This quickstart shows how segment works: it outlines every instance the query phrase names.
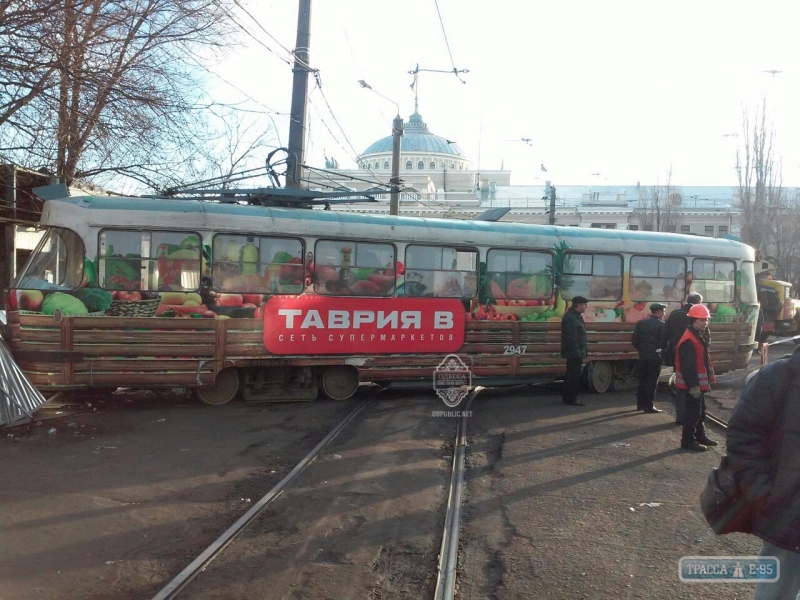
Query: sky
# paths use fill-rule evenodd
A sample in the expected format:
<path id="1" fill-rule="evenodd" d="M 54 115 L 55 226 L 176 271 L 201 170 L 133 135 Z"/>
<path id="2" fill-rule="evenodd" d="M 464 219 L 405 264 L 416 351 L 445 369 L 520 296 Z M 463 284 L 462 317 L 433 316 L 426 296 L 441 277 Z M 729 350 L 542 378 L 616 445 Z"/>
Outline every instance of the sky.
<path id="1" fill-rule="evenodd" d="M 390 134 L 395 104 L 358 85 L 360 79 L 396 103 L 405 119 L 414 110 L 411 69 L 469 69 L 460 82 L 453 74 L 420 72 L 418 82 L 419 110 L 432 132 L 457 142 L 476 169 L 511 169 L 513 185 L 538 184 L 550 179 L 556 185 L 625 185 L 665 183 L 670 171 L 675 185 L 736 185 L 735 154 L 743 138 L 742 111 L 753 111 L 766 99 L 785 185 L 800 186 L 800 55 L 796 41 L 800 3 L 791 0 L 632 2 L 623 1 L 459 0 L 312 0 L 310 65 L 319 71 L 321 91 L 312 78 L 309 83 L 307 163 L 324 167 L 324 156 L 334 156 L 343 168 L 355 167 L 355 157 L 376 140 Z M 280 143 L 287 144 L 292 76 L 285 49 L 294 49 L 298 0 L 241 0 L 251 16 L 239 14 L 250 35 L 239 34 L 240 47 L 215 66 L 209 92 L 221 101 L 246 102 L 271 113 Z M 437 11 L 437 1 L 452 56 L 452 63 Z"/>

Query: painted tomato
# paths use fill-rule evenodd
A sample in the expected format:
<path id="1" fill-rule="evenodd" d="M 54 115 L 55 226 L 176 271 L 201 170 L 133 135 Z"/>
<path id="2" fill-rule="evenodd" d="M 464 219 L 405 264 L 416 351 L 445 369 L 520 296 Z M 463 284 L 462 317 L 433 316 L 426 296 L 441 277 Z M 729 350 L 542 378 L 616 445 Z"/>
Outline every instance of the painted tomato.
<path id="1" fill-rule="evenodd" d="M 140 292 L 136 291 L 131 292 L 123 290 L 119 290 L 116 294 L 116 299 L 124 301 L 141 301 L 142 299 Z"/>

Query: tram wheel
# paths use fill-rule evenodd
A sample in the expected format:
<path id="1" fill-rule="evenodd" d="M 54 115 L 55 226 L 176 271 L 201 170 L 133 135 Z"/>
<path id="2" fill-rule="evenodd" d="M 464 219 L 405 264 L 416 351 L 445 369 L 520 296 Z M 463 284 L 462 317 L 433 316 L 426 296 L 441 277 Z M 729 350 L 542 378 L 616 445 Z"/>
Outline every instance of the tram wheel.
<path id="1" fill-rule="evenodd" d="M 611 363 L 604 361 L 593 361 L 587 365 L 587 378 L 590 389 L 594 392 L 599 393 L 605 393 L 611 386 L 613 375 L 613 371 Z"/>
<path id="2" fill-rule="evenodd" d="M 324 394 L 329 398 L 335 400 L 345 400 L 351 397 L 357 391 L 359 384 L 359 376 L 358 371 L 355 367 L 347 365 L 336 365 L 326 368 L 323 374 L 321 382 L 321 387 Z"/>
<path id="3" fill-rule="evenodd" d="M 226 368 L 218 373 L 213 385 L 203 386 L 196 388 L 196 393 L 198 397 L 203 403 L 214 406 L 224 405 L 234 399 L 238 393 L 240 388 L 241 380 L 238 370 L 234 368 Z"/>

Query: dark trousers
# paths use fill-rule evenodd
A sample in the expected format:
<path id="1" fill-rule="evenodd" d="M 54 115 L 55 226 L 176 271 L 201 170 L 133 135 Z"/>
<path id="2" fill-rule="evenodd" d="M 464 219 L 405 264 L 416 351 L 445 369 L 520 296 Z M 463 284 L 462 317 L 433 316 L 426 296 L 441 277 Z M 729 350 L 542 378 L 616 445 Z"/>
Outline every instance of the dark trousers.
<path id="1" fill-rule="evenodd" d="M 640 361 L 638 367 L 637 409 L 652 409 L 661 369 L 661 362 L 644 361 Z"/>
<path id="2" fill-rule="evenodd" d="M 681 445 L 690 445 L 695 441 L 705 437 L 705 428 L 704 424 L 706 413 L 705 393 L 701 393 L 700 399 L 696 399 L 689 395 L 687 390 L 678 390 L 678 395 L 684 397 L 684 406 L 683 425 L 681 441 Z"/>
<path id="3" fill-rule="evenodd" d="M 562 393 L 562 400 L 566 403 L 574 403 L 577 399 L 582 369 L 582 358 L 567 359 L 566 365 L 567 369 L 564 379 L 564 385 Z"/>

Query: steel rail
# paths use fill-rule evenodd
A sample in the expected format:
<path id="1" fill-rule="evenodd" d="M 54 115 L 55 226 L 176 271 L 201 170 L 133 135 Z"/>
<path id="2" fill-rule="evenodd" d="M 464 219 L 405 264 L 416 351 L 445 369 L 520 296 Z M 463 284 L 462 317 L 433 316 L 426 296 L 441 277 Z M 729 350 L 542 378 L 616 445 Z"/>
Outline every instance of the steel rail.
<path id="1" fill-rule="evenodd" d="M 724 420 L 706 411 L 706 419 L 715 425 L 722 428 L 727 430 L 729 424 Z"/>
<path id="2" fill-rule="evenodd" d="M 327 446 L 362 410 L 383 388 L 373 392 L 355 408 L 341 421 L 296 465 L 292 471 L 287 475 L 221 535 L 159 592 L 151 600 L 167 600 L 175 597 L 217 556 L 263 511 L 280 496 L 283 491 L 296 479 Z"/>
<path id="3" fill-rule="evenodd" d="M 457 426 L 456 439 L 453 455 L 453 464 L 444 529 L 439 555 L 437 582 L 435 592 L 435 600 L 453 600 L 455 591 L 455 585 L 458 557 L 458 549 L 465 461 L 467 416 L 463 413 Z M 462 404 L 464 413 L 468 412 L 475 398 L 484 387 L 476 387 L 466 402 Z"/>

